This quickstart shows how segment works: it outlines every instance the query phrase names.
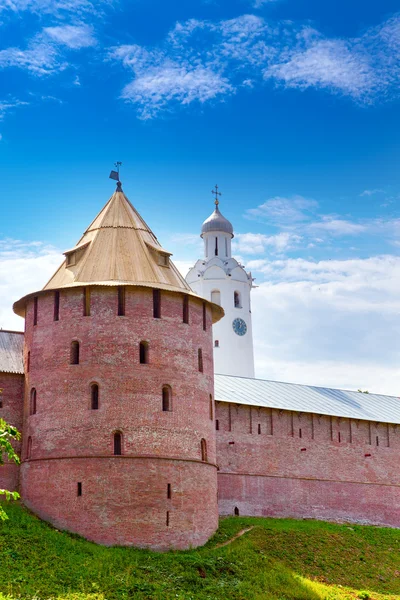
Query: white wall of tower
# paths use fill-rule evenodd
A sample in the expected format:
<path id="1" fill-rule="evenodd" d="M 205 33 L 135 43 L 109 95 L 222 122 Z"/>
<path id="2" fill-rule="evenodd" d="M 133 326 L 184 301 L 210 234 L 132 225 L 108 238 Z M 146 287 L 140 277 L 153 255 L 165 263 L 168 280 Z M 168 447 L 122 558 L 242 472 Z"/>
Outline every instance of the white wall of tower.
<path id="1" fill-rule="evenodd" d="M 186 279 L 189 284 L 196 293 L 203 297 L 220 303 L 225 312 L 225 317 L 213 326 L 214 350 L 214 367 L 215 373 L 254 378 L 254 360 L 250 295 L 252 286 L 251 274 L 246 273 L 245 269 L 231 256 L 231 243 L 232 235 L 224 232 L 210 232 L 203 234 L 204 246 L 204 259 L 200 259 L 189 272 Z M 243 336 L 234 332 L 233 323 L 236 318 L 242 319 L 246 323 L 247 331 Z"/>

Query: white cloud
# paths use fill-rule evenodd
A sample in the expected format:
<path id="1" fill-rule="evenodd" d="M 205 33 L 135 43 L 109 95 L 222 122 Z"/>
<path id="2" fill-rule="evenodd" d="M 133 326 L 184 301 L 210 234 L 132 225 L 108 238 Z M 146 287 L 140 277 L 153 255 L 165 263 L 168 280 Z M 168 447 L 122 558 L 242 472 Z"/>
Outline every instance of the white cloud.
<path id="1" fill-rule="evenodd" d="M 298 235 L 287 232 L 282 232 L 275 235 L 268 236 L 260 233 L 253 233 L 235 234 L 235 237 L 233 241 L 233 252 L 238 253 L 249 254 L 253 255 L 266 253 L 267 248 L 274 253 L 281 253 L 292 249 L 298 245 L 302 238 Z"/>
<path id="2" fill-rule="evenodd" d="M 48 14 L 56 16 L 66 13 L 71 13 L 75 15 L 79 15 L 85 13 L 97 13 L 100 6 L 112 5 L 111 0 L 97 0 L 94 2 L 87 0 L 0 0 L 0 12 L 8 10 L 16 13 L 26 11 L 40 15 L 44 14 Z"/>
<path id="3" fill-rule="evenodd" d="M 245 215 L 249 218 L 255 218 L 275 224 L 283 226 L 297 223 L 309 220 L 311 216 L 315 214 L 315 212 L 318 207 L 318 203 L 313 200 L 307 199 L 299 195 L 296 195 L 290 198 L 278 197 L 271 198 L 261 205 L 256 208 L 247 210 Z"/>
<path id="4" fill-rule="evenodd" d="M 296 87 L 302 89 L 310 87 L 327 88 L 333 91 L 337 90 L 356 98 L 360 98 L 371 93 L 375 86 L 376 73 L 370 63 L 369 56 L 355 50 L 344 40 L 323 40 L 318 39 L 312 42 L 310 47 L 304 49 L 289 51 L 289 58 L 285 57 L 286 52 L 282 56 L 282 62 L 269 66 L 265 72 L 265 78 L 273 77 L 282 82 L 288 87 Z"/>
<path id="5" fill-rule="evenodd" d="M 185 60 L 179 63 L 167 58 L 162 52 L 148 52 L 136 45 L 122 46 L 113 50 L 112 56 L 119 59 L 135 73 L 135 79 L 123 89 L 121 96 L 124 100 L 137 104 L 139 108 L 139 114 L 142 119 L 148 119 L 153 117 L 161 110 L 166 108 L 170 102 L 186 105 L 196 101 L 203 103 L 220 95 L 232 92 L 232 88 L 226 79 L 211 68 L 200 64 L 194 66 Z"/>
<path id="6" fill-rule="evenodd" d="M 93 28 L 85 24 L 80 25 L 68 25 L 52 27 L 48 27 L 44 29 L 44 33 L 57 43 L 68 47 L 72 49 L 79 49 L 92 46 L 97 43 L 93 33 Z"/>
<path id="7" fill-rule="evenodd" d="M 258 15 L 246 14 L 232 19 L 213 22 L 193 19 L 177 23 L 162 41 L 156 47 L 120 46 L 112 49 L 110 55 L 132 71 L 135 79 L 124 88 L 122 98 L 137 105 L 141 118 L 151 118 L 174 105 L 190 104 L 195 99 L 202 103 L 216 99 L 220 101 L 240 88 L 254 88 L 267 80 L 289 88 L 306 89 L 310 87 L 348 96 L 359 103 L 371 103 L 377 100 L 388 100 L 397 96 L 400 80 L 400 14 L 395 15 L 377 27 L 369 29 L 357 38 L 329 38 L 309 26 L 302 27 L 293 22 L 268 22 Z"/>
<path id="8" fill-rule="evenodd" d="M 268 4 L 278 1 L 276 0 L 254 0 L 253 7 L 255 8 L 259 8 L 267 4 Z"/>
<path id="9" fill-rule="evenodd" d="M 7 113 L 18 107 L 23 106 L 28 104 L 27 102 L 13 99 L 12 100 L 2 101 L 0 101 L 0 121 L 2 121 Z"/>
<path id="10" fill-rule="evenodd" d="M 322 216 L 322 221 L 311 223 L 309 226 L 309 230 L 324 231 L 329 233 L 335 236 L 354 235 L 364 232 L 368 229 L 368 224 L 362 224 L 339 218 L 328 216 Z"/>
<path id="11" fill-rule="evenodd" d="M 27 294 L 42 289 L 47 281 L 61 263 L 63 258 L 59 251 L 53 247 L 47 246 L 39 242 L 28 243 L 4 238 L 0 243 L 0 328 L 23 330 L 23 320 L 12 312 L 12 303 Z"/>
<path id="12" fill-rule="evenodd" d="M 84 24 L 78 25 L 68 25 L 44 28 L 42 32 L 34 36 L 29 42 L 26 49 L 22 49 L 14 47 L 7 48 L 0 51 L 0 69 L 8 68 L 12 67 L 26 70 L 37 76 L 50 75 L 65 70 L 69 65 L 63 55 L 62 48 L 65 47 L 72 50 L 78 50 L 82 48 L 95 45 L 96 41 L 94 37 L 92 28 Z"/>
<path id="13" fill-rule="evenodd" d="M 383 393 L 399 394 L 400 384 L 400 322 L 398 316 L 400 309 L 400 257 L 390 256 L 380 256 L 363 260 L 325 261 L 316 262 L 297 259 L 266 261 L 259 260 L 247 263 L 248 268 L 262 273 L 268 280 L 253 291 L 252 310 L 255 345 L 256 369 L 258 377 L 316 385 L 356 389 L 361 388 Z"/>
<path id="14" fill-rule="evenodd" d="M 360 195 L 361 197 L 366 196 L 371 196 L 380 193 L 384 193 L 384 190 L 380 189 L 371 189 L 373 190 L 366 189 L 368 190 L 364 190 Z"/>

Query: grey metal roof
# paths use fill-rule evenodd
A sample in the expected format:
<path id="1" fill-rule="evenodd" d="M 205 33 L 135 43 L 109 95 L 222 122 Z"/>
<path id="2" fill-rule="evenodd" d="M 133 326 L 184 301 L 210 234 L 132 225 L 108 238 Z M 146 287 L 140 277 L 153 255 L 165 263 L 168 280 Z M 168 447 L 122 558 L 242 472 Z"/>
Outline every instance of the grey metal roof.
<path id="1" fill-rule="evenodd" d="M 2 330 L 0 330 L 0 372 L 7 373 L 24 374 L 23 361 L 23 355 L 24 333 Z"/>
<path id="2" fill-rule="evenodd" d="M 231 223 L 222 215 L 217 206 L 212 214 L 205 220 L 202 226 L 201 235 L 205 233 L 212 232 L 223 232 L 231 234 L 233 238 L 233 227 Z"/>
<path id="3" fill-rule="evenodd" d="M 302 385 L 216 374 L 215 379 L 215 399 L 219 401 L 286 410 L 318 414 L 396 424 L 400 424 L 400 398 L 391 396 Z"/>

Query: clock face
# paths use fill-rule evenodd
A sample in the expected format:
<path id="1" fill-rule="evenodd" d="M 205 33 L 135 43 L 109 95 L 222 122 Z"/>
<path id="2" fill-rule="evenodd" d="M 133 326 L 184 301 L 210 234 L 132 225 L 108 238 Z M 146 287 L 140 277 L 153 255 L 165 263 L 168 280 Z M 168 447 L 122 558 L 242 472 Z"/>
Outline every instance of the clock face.
<path id="1" fill-rule="evenodd" d="M 237 335 L 241 336 L 245 335 L 247 331 L 247 327 L 246 323 L 243 319 L 239 318 L 235 318 L 232 323 L 232 326 L 234 331 Z"/>

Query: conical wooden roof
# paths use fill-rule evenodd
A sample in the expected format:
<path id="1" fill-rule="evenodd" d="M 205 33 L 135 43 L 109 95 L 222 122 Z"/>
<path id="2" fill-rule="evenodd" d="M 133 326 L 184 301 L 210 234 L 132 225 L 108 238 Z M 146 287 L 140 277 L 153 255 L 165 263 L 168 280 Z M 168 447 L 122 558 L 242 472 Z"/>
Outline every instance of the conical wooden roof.
<path id="1" fill-rule="evenodd" d="M 66 259 L 44 287 L 42 291 L 84 286 L 102 285 L 119 286 L 123 285 L 148 287 L 189 294 L 197 297 L 170 259 L 171 254 L 162 248 L 156 237 L 122 191 L 121 185 L 118 181 L 117 189 L 74 247 L 64 252 Z M 26 296 L 14 304 L 14 311 L 23 317 L 25 310 L 25 301 L 36 293 Z M 222 307 L 213 306 L 213 321 L 219 320 L 223 315 Z"/>

